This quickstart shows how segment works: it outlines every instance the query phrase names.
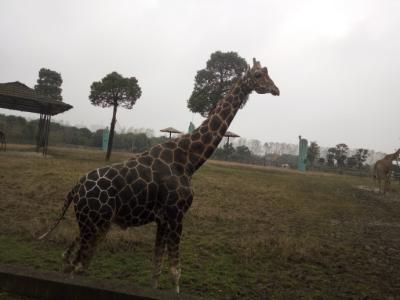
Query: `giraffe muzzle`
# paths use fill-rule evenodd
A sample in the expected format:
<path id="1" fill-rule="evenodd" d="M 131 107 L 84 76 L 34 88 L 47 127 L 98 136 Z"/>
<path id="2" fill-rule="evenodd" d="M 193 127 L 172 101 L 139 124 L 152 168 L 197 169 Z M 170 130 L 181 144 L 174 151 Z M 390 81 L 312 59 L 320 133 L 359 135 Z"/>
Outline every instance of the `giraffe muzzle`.
<path id="1" fill-rule="evenodd" d="M 279 96 L 280 94 L 279 88 L 274 85 L 271 89 L 270 92 L 271 94 L 275 96 Z"/>

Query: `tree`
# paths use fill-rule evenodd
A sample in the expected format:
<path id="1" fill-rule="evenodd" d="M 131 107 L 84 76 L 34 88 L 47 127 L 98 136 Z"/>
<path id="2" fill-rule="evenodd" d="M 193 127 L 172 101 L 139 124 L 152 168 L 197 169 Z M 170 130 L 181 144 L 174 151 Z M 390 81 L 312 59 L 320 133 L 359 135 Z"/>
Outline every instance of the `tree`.
<path id="1" fill-rule="evenodd" d="M 249 147 L 249 148 L 253 154 L 257 155 L 261 155 L 263 151 L 262 143 L 258 140 L 256 139 L 252 139 L 248 141 Z"/>
<path id="2" fill-rule="evenodd" d="M 346 164 L 348 168 L 355 168 L 353 167 L 357 166 L 357 160 L 355 156 L 355 155 L 348 157 L 346 161 Z"/>
<path id="3" fill-rule="evenodd" d="M 222 52 L 218 51 L 213 53 L 207 63 L 206 68 L 198 71 L 195 78 L 195 82 L 193 91 L 187 103 L 188 107 L 191 111 L 200 113 L 203 117 L 207 116 L 209 111 L 215 106 L 218 101 L 226 95 L 234 82 L 238 80 L 248 68 L 246 61 L 235 52 Z M 241 105 L 244 106 L 245 102 Z"/>
<path id="4" fill-rule="evenodd" d="M 312 168 L 314 165 L 315 160 L 319 157 L 320 153 L 320 148 L 317 143 L 317 142 L 313 141 L 315 142 L 311 142 L 309 148 L 308 146 L 306 160 L 310 165 Z"/>
<path id="5" fill-rule="evenodd" d="M 131 109 L 141 95 L 141 90 L 135 77 L 125 78 L 116 72 L 112 72 L 104 77 L 101 81 L 93 82 L 91 86 L 91 91 L 89 97 L 90 100 L 93 105 L 104 107 L 113 107 L 113 114 L 110 127 L 110 131 L 108 145 L 107 149 L 106 160 L 110 159 L 113 144 L 114 132 L 116 120 L 116 116 L 118 105 L 128 109 Z"/>
<path id="6" fill-rule="evenodd" d="M 62 101 L 62 97 L 61 92 L 62 92 L 61 85 L 63 81 L 60 73 L 53 71 L 49 69 L 41 68 L 39 72 L 39 77 L 36 84 L 34 88 L 37 93 L 41 95 L 46 96 L 50 98 L 58 101 Z"/>
<path id="7" fill-rule="evenodd" d="M 225 156 L 225 158 L 229 158 L 229 156 L 231 156 L 235 151 L 234 147 L 233 147 L 232 143 L 225 143 L 223 147 Z"/>
<path id="8" fill-rule="evenodd" d="M 362 167 L 364 162 L 367 160 L 369 152 L 368 149 L 359 148 L 356 152 L 354 156 L 354 157 L 356 161 L 356 165 L 358 169 L 362 169 L 360 168 Z"/>
<path id="9" fill-rule="evenodd" d="M 132 144 L 132 152 L 142 152 L 149 148 L 150 148 L 151 143 L 146 133 L 138 133 L 133 135 Z"/>
<path id="10" fill-rule="evenodd" d="M 334 161 L 336 152 L 336 148 L 332 147 L 328 149 L 327 154 L 327 165 L 330 167 L 334 167 Z"/>
<path id="11" fill-rule="evenodd" d="M 266 156 L 266 155 L 271 153 L 271 147 L 272 149 L 271 144 L 272 143 L 266 142 L 265 142 L 263 146 L 264 152 L 264 156 Z"/>
<path id="12" fill-rule="evenodd" d="M 335 158 L 337 162 L 339 167 L 343 168 L 345 166 L 345 162 L 347 158 L 347 154 L 349 149 L 347 145 L 343 143 L 336 145 Z"/>
<path id="13" fill-rule="evenodd" d="M 251 156 L 251 152 L 249 148 L 248 147 L 243 145 L 244 146 L 240 146 L 236 148 L 236 153 L 240 156 L 245 157 L 247 158 Z"/>

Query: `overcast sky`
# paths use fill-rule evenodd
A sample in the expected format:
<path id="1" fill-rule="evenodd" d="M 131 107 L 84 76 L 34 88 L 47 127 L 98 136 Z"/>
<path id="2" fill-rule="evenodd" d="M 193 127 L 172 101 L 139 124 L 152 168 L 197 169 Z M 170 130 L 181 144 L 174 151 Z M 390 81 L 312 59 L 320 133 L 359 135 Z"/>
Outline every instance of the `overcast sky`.
<path id="1" fill-rule="evenodd" d="M 60 72 L 63 79 L 63 99 L 75 108 L 53 119 L 73 125 L 86 126 L 92 129 L 109 126 L 113 109 L 96 107 L 90 104 L 88 97 L 91 83 L 100 79 L 114 70 L 127 77 L 136 76 L 142 89 L 142 96 L 132 110 L 120 109 L 117 115 L 118 127 L 152 128 L 158 136 L 158 130 L 170 126 L 186 131 L 191 120 L 198 126 L 203 118 L 198 114 L 192 114 L 187 108 L 187 101 L 192 91 L 196 72 L 204 67 L 212 51 L 235 51 L 249 62 L 255 57 L 266 67 L 281 92 L 281 97 L 252 94 L 245 108 L 239 111 L 229 129 L 245 138 L 279 142 L 297 143 L 299 134 L 324 146 L 332 146 L 344 142 L 352 148 L 364 147 L 390 153 L 400 146 L 399 115 L 400 111 L 400 1 L 381 0 L 249 1 L 188 0 L 176 1 L 147 0 L 139 1 L 80 1 L 0 0 L 0 82 L 20 81 L 33 88 L 37 78 L 39 69 L 45 67 Z M 18 114 L 13 111 L 0 109 L 1 114 Z M 19 114 L 35 119 L 35 114 Z"/>

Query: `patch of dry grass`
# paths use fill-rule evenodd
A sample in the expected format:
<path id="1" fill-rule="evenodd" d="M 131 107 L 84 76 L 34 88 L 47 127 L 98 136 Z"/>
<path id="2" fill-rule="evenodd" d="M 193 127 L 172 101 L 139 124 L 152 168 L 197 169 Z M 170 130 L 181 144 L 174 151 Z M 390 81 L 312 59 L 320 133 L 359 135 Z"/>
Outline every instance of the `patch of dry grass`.
<path id="1" fill-rule="evenodd" d="M 398 185 L 393 185 L 395 191 L 384 197 L 357 187 L 374 185 L 369 178 L 355 177 L 316 173 L 303 174 L 294 171 L 216 162 L 210 161 L 192 178 L 196 197 L 185 219 L 181 254 L 183 266 L 182 289 L 190 293 L 204 296 L 208 299 L 220 299 L 359 298 L 383 299 L 400 294 L 400 202 Z M 17 236 L 16 248 L 23 241 L 25 249 L 32 242 L 32 257 L 42 245 L 52 246 L 47 251 L 58 251 L 70 242 L 77 231 L 72 208 L 48 241 L 37 245 L 33 238 L 44 231 L 58 214 L 65 195 L 82 174 L 104 164 L 102 151 L 51 148 L 49 157 L 45 159 L 39 156 L 19 153 L 27 148 L 13 148 L 17 152 L 0 153 L 0 230 L 5 241 Z M 130 228 L 124 232 L 114 227 L 95 256 L 89 276 L 133 281 L 139 284 L 146 284 L 150 279 L 152 249 L 154 241 L 155 227 L 151 224 L 137 228 Z M 113 161 L 119 161 L 130 157 L 128 153 L 113 153 Z M 35 263 L 46 268 L 54 268 L 54 262 L 46 262 L 39 259 Z M 14 260 L 24 265 L 26 254 L 21 258 L 8 254 Z M 6 253 L 0 250 L 0 261 L 8 261 Z M 169 286 L 166 275 L 163 284 Z"/>

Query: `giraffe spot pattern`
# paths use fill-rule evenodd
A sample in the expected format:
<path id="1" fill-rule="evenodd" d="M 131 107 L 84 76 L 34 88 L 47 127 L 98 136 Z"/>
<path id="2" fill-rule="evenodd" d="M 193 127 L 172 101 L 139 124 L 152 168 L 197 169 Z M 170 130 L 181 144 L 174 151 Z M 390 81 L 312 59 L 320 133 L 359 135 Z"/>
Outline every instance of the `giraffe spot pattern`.
<path id="1" fill-rule="evenodd" d="M 186 164 L 187 160 L 187 152 L 183 151 L 183 150 L 179 148 L 174 151 L 174 159 L 176 163 L 181 164 Z"/>
<path id="2" fill-rule="evenodd" d="M 150 155 L 154 158 L 158 158 L 163 148 L 159 145 L 157 145 L 150 150 Z"/>
<path id="3" fill-rule="evenodd" d="M 179 148 L 180 148 L 185 151 L 186 150 L 188 150 L 190 145 L 190 139 L 188 138 L 184 138 L 180 140 L 178 144 Z"/>
<path id="4" fill-rule="evenodd" d="M 210 125 L 210 129 L 213 131 L 217 131 L 218 130 L 220 126 L 222 121 L 221 120 L 217 115 L 214 115 L 211 119 Z"/>
<path id="5" fill-rule="evenodd" d="M 168 149 L 166 149 L 162 151 L 160 155 L 160 159 L 164 161 L 164 162 L 168 164 L 172 162 L 173 160 L 173 154 L 172 150 Z"/>

